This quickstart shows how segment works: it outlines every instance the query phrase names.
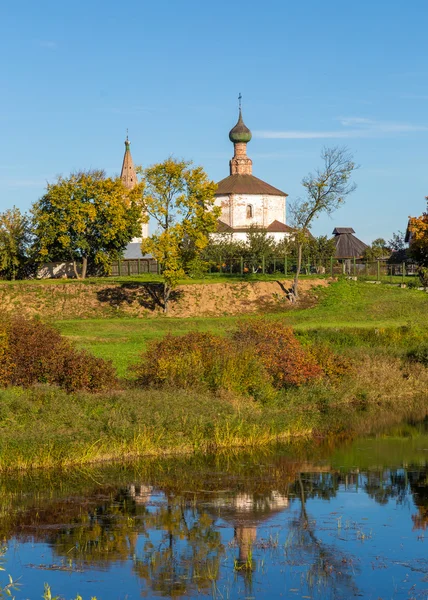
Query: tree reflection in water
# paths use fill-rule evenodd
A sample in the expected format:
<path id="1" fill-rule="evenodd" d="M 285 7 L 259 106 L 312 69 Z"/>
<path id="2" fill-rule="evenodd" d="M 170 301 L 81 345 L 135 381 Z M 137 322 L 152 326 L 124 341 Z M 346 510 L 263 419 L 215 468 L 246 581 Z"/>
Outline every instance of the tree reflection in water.
<path id="1" fill-rule="evenodd" d="M 349 598 L 359 593 L 355 578 L 358 574 L 357 561 L 334 545 L 326 544 L 311 513 L 309 501 L 318 498 L 330 501 L 343 488 L 361 489 L 379 505 L 391 500 L 414 507 L 413 526 L 424 532 L 428 522 L 428 465 L 393 469 L 370 468 L 340 470 L 282 456 L 241 458 L 218 464 L 218 459 L 207 459 L 205 463 L 188 461 L 165 463 L 166 467 L 141 475 L 121 473 L 121 485 L 87 483 L 85 489 L 74 495 L 68 490 L 66 496 L 60 489 L 32 495 L 3 487 L 1 494 L 3 511 L 0 517 L 0 535 L 5 539 L 41 541 L 49 544 L 56 557 L 76 567 L 106 569 L 115 564 L 128 562 L 147 590 L 166 597 L 179 597 L 216 590 L 226 571 L 236 580 L 244 581 L 247 595 L 251 595 L 254 573 L 260 582 L 259 566 L 267 540 L 258 539 L 258 530 L 274 519 L 284 533 L 281 547 L 271 547 L 277 565 L 285 565 L 302 575 L 302 586 L 315 597 Z M 224 531 L 233 531 L 233 541 L 224 537 Z"/>

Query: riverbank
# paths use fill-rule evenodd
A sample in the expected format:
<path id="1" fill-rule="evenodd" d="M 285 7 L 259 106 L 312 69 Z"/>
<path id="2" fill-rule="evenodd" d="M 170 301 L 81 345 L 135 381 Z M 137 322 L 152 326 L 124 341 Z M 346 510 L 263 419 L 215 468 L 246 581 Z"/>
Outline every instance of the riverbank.
<path id="1" fill-rule="evenodd" d="M 407 363 L 388 357 L 371 358 L 362 356 L 354 366 L 354 373 L 335 387 L 326 384 L 310 385 L 283 391 L 273 402 L 263 405 L 249 398 L 239 398 L 223 393 L 216 395 L 169 389 L 127 389 L 107 394 L 67 394 L 54 387 L 39 386 L 26 390 L 14 388 L 0 391 L 0 472 L 81 465 L 105 461 L 128 460 L 143 456 L 158 456 L 206 452 L 236 448 L 255 448 L 292 438 L 305 437 L 350 436 L 369 432 L 410 419 L 422 419 L 428 412 L 426 393 L 428 386 L 428 371 L 423 365 Z"/>
<path id="2" fill-rule="evenodd" d="M 428 330 L 426 316 L 428 312 L 428 295 L 421 292 L 342 280 L 314 291 L 310 307 L 264 314 L 269 321 L 292 325 L 302 345 L 321 344 L 349 362 L 351 370 L 336 383 L 308 384 L 279 391 L 273 399 L 257 402 L 251 397 L 242 398 L 223 391 L 213 394 L 194 390 L 160 389 L 136 389 L 131 368 L 151 341 L 160 339 L 168 333 L 183 334 L 191 331 L 223 333 L 235 328 L 239 316 L 155 319 L 127 318 L 56 321 L 57 328 L 78 346 L 101 358 L 111 359 L 121 378 L 119 390 L 98 394 L 66 393 L 53 386 L 39 385 L 30 389 L 11 388 L 0 390 L 0 471 L 72 466 L 112 460 L 126 460 L 138 457 L 207 452 L 236 447 L 258 447 L 294 437 L 305 437 L 365 434 L 407 419 L 422 419 L 428 412 Z"/>

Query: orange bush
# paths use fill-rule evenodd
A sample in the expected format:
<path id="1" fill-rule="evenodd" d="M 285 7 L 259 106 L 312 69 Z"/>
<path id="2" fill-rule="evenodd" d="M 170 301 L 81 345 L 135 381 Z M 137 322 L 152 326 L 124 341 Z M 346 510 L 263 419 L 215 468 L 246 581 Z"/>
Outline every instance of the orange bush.
<path id="1" fill-rule="evenodd" d="M 323 371 L 311 353 L 301 345 L 295 336 L 292 329 L 276 321 L 270 321 L 262 319 L 240 322 L 234 336 L 234 341 L 243 346 L 253 348 L 272 378 L 275 387 L 280 388 L 291 385 L 299 386 L 312 380 L 323 378 Z"/>
<path id="2" fill-rule="evenodd" d="M 81 390 L 98 391 L 112 387 L 118 382 L 111 362 L 96 358 L 83 351 L 77 350 L 53 328 L 38 321 L 21 318 L 13 318 L 7 321 L 3 321 L 0 327 L 0 385 L 19 385 L 27 387 L 35 383 L 46 383 L 59 385 L 69 391 Z"/>

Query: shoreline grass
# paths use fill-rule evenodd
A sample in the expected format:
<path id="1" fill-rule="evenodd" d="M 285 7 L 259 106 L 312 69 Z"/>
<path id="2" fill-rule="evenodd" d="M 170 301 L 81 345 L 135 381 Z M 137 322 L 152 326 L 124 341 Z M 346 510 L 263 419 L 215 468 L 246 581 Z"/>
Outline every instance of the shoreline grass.
<path id="1" fill-rule="evenodd" d="M 275 400 L 265 404 L 223 393 L 213 394 L 173 389 L 125 389 L 107 394 L 65 393 L 57 388 L 41 385 L 30 389 L 12 388 L 0 391 L 0 472 L 75 466 L 111 461 L 127 461 L 138 458 L 213 452 L 238 448 L 257 448 L 292 439 L 344 435 L 349 436 L 372 432 L 408 419 L 423 419 L 428 413 L 426 393 L 428 386 L 428 369 L 418 364 L 407 363 L 387 356 L 369 357 L 362 355 L 353 374 L 334 387 L 326 384 L 306 385 L 279 393 Z"/>

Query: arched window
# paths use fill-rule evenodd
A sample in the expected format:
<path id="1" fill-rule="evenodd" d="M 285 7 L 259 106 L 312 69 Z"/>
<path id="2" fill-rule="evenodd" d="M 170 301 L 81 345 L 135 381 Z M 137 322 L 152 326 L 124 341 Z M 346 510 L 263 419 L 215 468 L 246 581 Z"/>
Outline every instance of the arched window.
<path id="1" fill-rule="evenodd" d="M 249 205 L 247 205 L 246 213 L 247 219 L 253 218 L 253 207 L 250 203 Z"/>

